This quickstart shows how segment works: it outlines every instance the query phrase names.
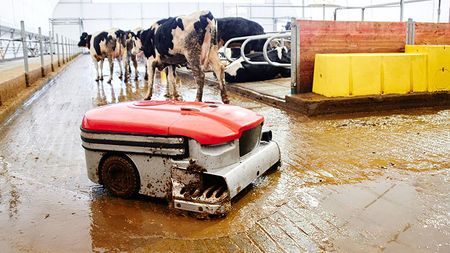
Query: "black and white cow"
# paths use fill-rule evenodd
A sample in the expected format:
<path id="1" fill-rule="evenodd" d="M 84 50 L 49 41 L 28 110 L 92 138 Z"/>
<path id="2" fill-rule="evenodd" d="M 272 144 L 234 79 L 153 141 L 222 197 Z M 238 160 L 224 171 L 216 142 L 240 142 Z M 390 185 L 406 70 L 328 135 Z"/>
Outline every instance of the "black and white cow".
<path id="1" fill-rule="evenodd" d="M 231 83 L 245 82 L 258 81 L 273 79 L 279 76 L 284 77 L 290 77 L 290 68 L 278 67 L 271 65 L 253 65 L 248 63 L 241 57 L 227 66 L 225 69 L 225 78 L 226 82 Z M 290 63 L 290 52 L 284 47 L 278 47 L 268 52 L 268 56 L 270 60 L 274 62 L 285 63 Z M 246 56 L 251 61 L 257 62 L 264 61 L 264 57 L 262 52 L 257 52 Z"/>
<path id="2" fill-rule="evenodd" d="M 163 23 L 168 20 L 167 17 L 166 19 L 162 19 L 154 23 L 149 29 L 143 30 L 137 30 L 132 38 L 132 49 L 131 53 L 134 55 L 139 55 L 142 51 L 147 61 L 151 57 L 156 57 L 154 41 L 155 32 L 158 27 Z M 146 63 L 145 68 L 145 80 L 148 80 L 148 69 Z"/>
<path id="3" fill-rule="evenodd" d="M 88 48 L 96 69 L 97 74 L 96 81 L 103 80 L 103 63 L 106 57 L 108 60 L 110 68 L 110 77 L 108 83 L 112 82 L 113 74 L 113 60 L 117 58 L 119 65 L 119 72 L 120 70 L 119 78 L 122 78 L 123 74 L 122 69 L 122 59 L 126 56 L 125 43 L 125 32 L 119 29 L 111 29 L 109 30 L 103 31 L 90 35 L 85 32 L 84 31 L 80 37 L 80 40 L 78 44 L 79 47 L 84 47 Z M 99 62 L 100 64 L 100 72 L 99 69 Z"/>
<path id="4" fill-rule="evenodd" d="M 248 36 L 265 34 L 264 29 L 261 25 L 253 21 L 240 17 L 228 17 L 224 18 L 217 18 L 217 25 L 219 44 L 219 48 L 223 46 L 227 41 L 233 38 L 240 37 Z M 247 54 L 251 52 L 261 52 L 265 43 L 266 39 L 257 40 L 251 41 L 247 44 L 244 52 Z M 238 41 L 230 43 L 230 47 L 239 47 L 244 41 Z M 239 57 L 240 51 L 232 50 L 232 57 Z"/>
<path id="5" fill-rule="evenodd" d="M 162 70 L 168 66 L 168 82 L 171 87 L 167 92 L 170 98 L 174 99 L 178 98 L 175 81 L 175 69 L 178 64 L 187 64 L 189 65 L 197 84 L 197 91 L 196 100 L 201 101 L 202 99 L 205 75 L 204 72 L 205 67 L 209 64 L 218 77 L 222 100 L 225 103 L 229 103 L 224 82 L 224 68 L 218 56 L 218 43 L 216 25 L 216 21 L 210 11 L 199 11 L 185 16 L 173 17 L 158 21 L 148 29 L 144 31 L 135 40 L 135 48 L 141 48 L 148 59 L 147 62 L 147 69 L 150 83 L 148 92 L 145 99 L 151 99 L 152 95 L 152 90 L 155 68 Z"/>

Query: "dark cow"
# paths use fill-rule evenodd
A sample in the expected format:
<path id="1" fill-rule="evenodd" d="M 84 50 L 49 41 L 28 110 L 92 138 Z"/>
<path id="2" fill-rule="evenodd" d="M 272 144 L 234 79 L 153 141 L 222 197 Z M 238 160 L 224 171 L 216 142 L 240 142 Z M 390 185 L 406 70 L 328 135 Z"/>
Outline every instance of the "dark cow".
<path id="1" fill-rule="evenodd" d="M 188 64 L 192 72 L 198 87 L 197 90 L 196 101 L 202 101 L 205 74 L 203 69 L 209 64 L 218 77 L 222 100 L 225 103 L 229 103 L 224 82 L 224 68 L 218 56 L 218 47 L 216 27 L 216 22 L 212 14 L 208 11 L 199 11 L 186 16 L 173 17 L 161 20 L 152 25 L 150 29 L 144 31 L 135 40 L 135 48 L 141 48 L 148 59 L 147 62 L 147 69 L 150 83 L 148 92 L 145 99 L 151 99 L 155 68 L 162 70 L 168 66 L 168 82 L 171 87 L 167 92 L 169 97 L 173 99 L 178 99 L 175 82 L 175 69 L 178 64 Z"/>
<path id="2" fill-rule="evenodd" d="M 122 60 L 125 55 L 126 57 L 125 42 L 125 32 L 119 29 L 111 29 L 106 31 L 98 32 L 92 35 L 90 35 L 85 32 L 84 31 L 80 37 L 80 40 L 78 44 L 79 47 L 84 47 L 88 48 L 91 56 L 95 65 L 96 70 L 97 74 L 96 81 L 103 80 L 103 63 L 105 58 L 108 58 L 109 63 L 110 67 L 110 77 L 108 83 L 112 82 L 113 72 L 113 60 L 116 59 L 118 60 L 120 73 L 119 78 L 122 78 Z M 100 61 L 100 72 L 98 64 Z"/>
<path id="3" fill-rule="evenodd" d="M 260 81 L 267 80 L 275 78 L 279 76 L 284 77 L 290 77 L 290 69 L 288 68 L 272 66 L 273 65 L 253 65 L 248 63 L 241 57 L 227 66 L 225 69 L 225 80 L 229 83 Z M 285 63 L 290 63 L 290 52 L 284 47 L 279 47 L 268 52 L 268 56 L 270 60 L 274 62 Z M 246 56 L 251 61 L 257 62 L 264 61 L 264 57 L 262 52 L 258 52 Z"/>
<path id="4" fill-rule="evenodd" d="M 286 31 L 290 31 L 292 28 L 292 24 L 289 20 L 284 27 Z"/>
<path id="5" fill-rule="evenodd" d="M 217 26 L 219 42 L 219 48 L 223 46 L 227 41 L 233 38 L 240 37 L 248 36 L 265 34 L 263 27 L 256 22 L 239 17 L 229 17 L 225 18 L 217 18 Z M 266 40 L 262 39 L 258 40 L 251 41 L 246 45 L 245 52 L 246 54 L 252 52 L 262 51 L 264 44 Z M 230 44 L 231 47 L 240 47 L 243 41 L 237 41 Z M 232 57 L 239 57 L 241 51 L 232 51 Z"/>
<path id="6" fill-rule="evenodd" d="M 125 50 L 126 50 L 124 62 L 125 62 L 125 82 L 126 82 L 131 74 L 130 60 L 132 62 L 135 70 L 135 80 L 138 80 L 139 75 L 137 67 L 138 67 L 137 58 L 137 54 L 134 54 L 133 47 L 134 43 L 133 38 L 137 36 L 135 35 L 143 30 L 141 28 L 137 28 L 132 31 L 126 31 L 125 34 Z"/>

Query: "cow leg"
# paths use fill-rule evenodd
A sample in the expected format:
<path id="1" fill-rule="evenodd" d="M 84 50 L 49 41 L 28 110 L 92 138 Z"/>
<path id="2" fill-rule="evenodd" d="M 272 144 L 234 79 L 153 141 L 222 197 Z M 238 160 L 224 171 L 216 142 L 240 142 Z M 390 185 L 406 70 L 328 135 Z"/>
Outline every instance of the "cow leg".
<path id="1" fill-rule="evenodd" d="M 117 59 L 119 66 L 119 79 L 122 79 L 123 75 L 122 64 L 122 57 L 118 58 Z M 128 65 L 126 63 L 126 58 L 125 56 L 124 65 Z"/>
<path id="2" fill-rule="evenodd" d="M 129 64 L 130 66 L 129 61 L 129 56 L 124 53 L 124 56 L 122 58 L 125 71 L 124 81 L 127 82 L 130 75 Z M 121 67 L 121 71 L 122 73 L 122 69 Z"/>
<path id="3" fill-rule="evenodd" d="M 131 60 L 132 58 L 134 68 L 135 70 L 135 80 L 138 80 L 139 74 L 138 69 L 138 65 L 137 60 L 135 55 L 132 55 Z M 131 70 L 130 71 L 131 73 Z"/>
<path id="4" fill-rule="evenodd" d="M 200 62 L 200 55 L 201 55 L 200 51 L 195 50 L 191 50 L 188 55 L 187 60 L 188 65 L 190 66 L 196 83 L 197 84 L 197 88 L 196 101 L 197 101 L 201 102 L 202 100 L 204 84 L 205 79 L 205 75 L 202 69 Z"/>
<path id="5" fill-rule="evenodd" d="M 95 66 L 97 76 L 96 77 L 95 81 L 99 81 L 100 80 L 99 71 L 98 61 L 94 59 L 93 58 L 93 62 Z"/>
<path id="6" fill-rule="evenodd" d="M 182 100 L 182 96 L 178 93 L 177 88 L 177 81 L 178 77 L 176 71 L 176 65 L 174 65 L 172 66 L 173 70 L 173 85 L 174 83 L 173 93 L 176 101 L 177 100 Z"/>
<path id="7" fill-rule="evenodd" d="M 112 82 L 113 74 L 114 62 L 112 58 L 113 57 L 108 57 L 108 59 L 110 70 L 110 77 L 108 81 L 108 83 L 111 83 Z"/>
<path id="8" fill-rule="evenodd" d="M 219 88 L 221 92 L 222 103 L 229 104 L 229 101 L 227 93 L 226 86 L 224 82 L 224 67 L 221 62 L 218 56 L 217 50 L 213 47 L 210 52 L 209 55 L 209 65 L 212 66 L 214 72 L 219 82 Z"/>
<path id="9" fill-rule="evenodd" d="M 168 77 L 167 75 L 168 86 L 170 83 L 171 90 L 172 91 L 168 93 L 171 94 L 170 99 L 175 100 L 179 100 L 180 98 L 180 96 L 177 91 L 176 86 L 176 74 L 175 69 L 176 71 L 176 66 L 174 65 L 168 67 Z M 169 90 L 169 87 L 168 88 Z"/>
<path id="10" fill-rule="evenodd" d="M 104 60 L 103 58 L 100 62 L 100 76 L 99 80 L 103 80 L 103 66 Z"/>
<path id="11" fill-rule="evenodd" d="M 144 80 L 148 80 L 148 76 L 147 67 L 147 63 L 145 66 L 145 71 Z"/>
<path id="12" fill-rule="evenodd" d="M 202 100 L 204 84 L 205 75 L 203 71 L 201 70 L 200 65 L 201 64 L 191 64 L 191 70 L 193 74 L 195 80 L 197 84 L 197 88 L 196 101 L 197 101 L 201 102 Z"/>
<path id="13" fill-rule="evenodd" d="M 165 74 L 166 90 L 166 92 L 164 96 L 167 98 L 171 99 L 172 95 L 171 85 L 168 75 L 169 75 L 169 71 L 170 67 L 171 66 L 167 67 L 163 70 Z M 161 78 L 162 76 L 161 74 L 162 72 L 160 72 Z M 161 79 L 161 83 L 162 82 L 162 78 Z"/>
<path id="14" fill-rule="evenodd" d="M 151 57 L 147 59 L 147 73 L 149 78 L 148 87 L 148 91 L 145 97 L 143 98 L 146 100 L 151 100 L 153 88 L 154 78 L 155 68 L 154 59 L 155 58 Z"/>

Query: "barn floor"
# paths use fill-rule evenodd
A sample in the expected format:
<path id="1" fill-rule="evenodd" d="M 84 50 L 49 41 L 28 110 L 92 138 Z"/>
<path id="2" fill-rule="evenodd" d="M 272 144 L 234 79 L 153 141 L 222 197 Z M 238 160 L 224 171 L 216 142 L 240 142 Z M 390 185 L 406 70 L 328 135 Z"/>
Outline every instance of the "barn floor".
<path id="1" fill-rule="evenodd" d="M 450 252 L 450 110 L 416 109 L 384 115 L 377 115 L 348 118 L 341 116 L 309 118 L 296 113 L 275 108 L 231 93 L 231 103 L 254 110 L 266 117 L 264 128 L 273 130 L 274 138 L 280 145 L 283 163 L 280 170 L 258 180 L 250 190 L 234 203 L 231 213 L 225 218 L 204 221 L 169 211 L 165 202 L 142 197 L 131 200 L 113 198 L 99 186 L 92 183 L 87 179 L 79 127 L 84 112 L 99 105 L 141 99 L 145 93 L 146 83 L 142 81 L 126 84 L 115 78 L 112 84 L 94 82 L 95 72 L 87 55 L 78 58 L 48 85 L 47 90 L 19 109 L 13 117 L 0 126 L 0 246 L 0 252 L 99 252 L 122 251 L 148 252 L 167 251 L 198 252 L 298 252 L 302 251 L 375 252 Z M 195 86 L 192 81 L 182 80 L 184 84 L 180 89 L 185 100 L 194 100 Z M 219 91 L 207 85 L 204 95 L 206 99 L 219 99 Z M 162 99 L 165 86 L 157 81 L 155 98 Z"/>

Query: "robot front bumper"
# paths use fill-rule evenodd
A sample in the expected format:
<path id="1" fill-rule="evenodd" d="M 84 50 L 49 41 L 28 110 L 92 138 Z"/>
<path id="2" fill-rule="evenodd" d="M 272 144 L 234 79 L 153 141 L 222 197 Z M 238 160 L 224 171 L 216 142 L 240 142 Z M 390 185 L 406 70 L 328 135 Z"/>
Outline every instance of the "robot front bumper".
<path id="1" fill-rule="evenodd" d="M 172 199 L 174 208 L 199 213 L 218 215 L 223 215 L 229 212 L 231 208 L 231 200 L 249 185 L 268 170 L 280 164 L 280 150 L 277 143 L 273 141 L 261 141 L 257 147 L 251 152 L 240 158 L 238 162 L 221 168 L 207 170 L 197 165 L 192 160 L 186 167 L 180 166 L 174 166 L 172 169 Z"/>

